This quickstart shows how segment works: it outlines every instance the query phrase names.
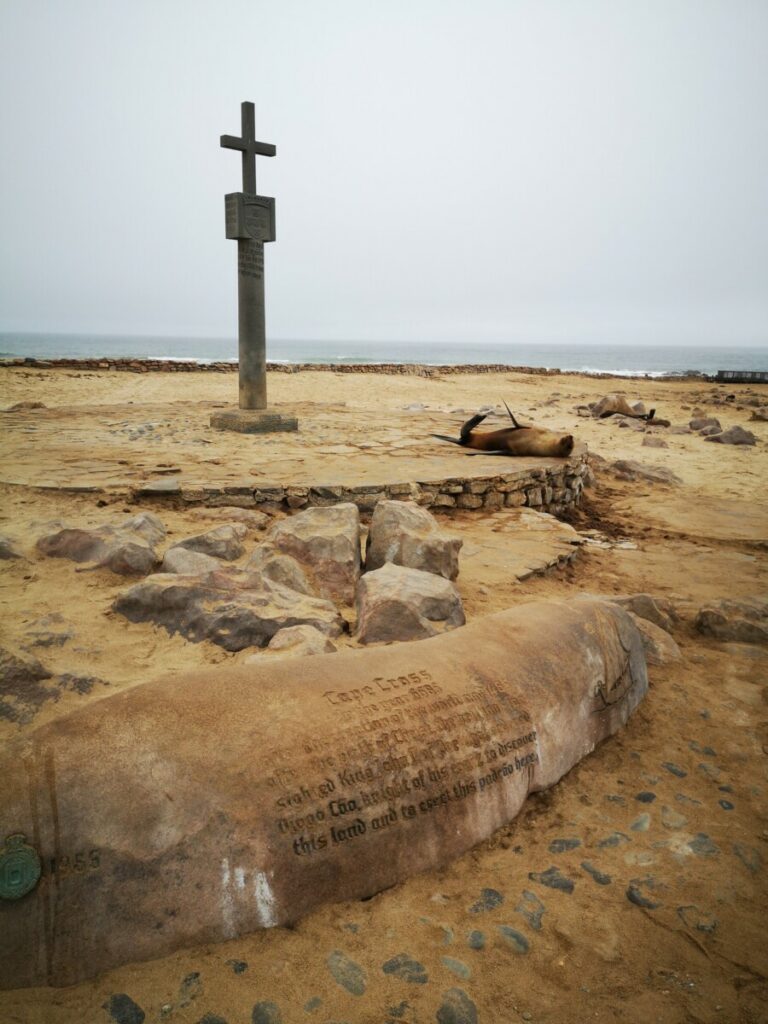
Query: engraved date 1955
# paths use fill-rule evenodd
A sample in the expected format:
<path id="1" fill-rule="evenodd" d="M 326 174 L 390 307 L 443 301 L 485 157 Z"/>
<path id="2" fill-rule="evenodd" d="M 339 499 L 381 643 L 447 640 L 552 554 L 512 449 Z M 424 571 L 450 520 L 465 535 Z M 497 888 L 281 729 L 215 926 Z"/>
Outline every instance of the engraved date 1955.
<path id="1" fill-rule="evenodd" d="M 85 851 L 79 851 L 69 855 L 61 855 L 45 859 L 45 872 L 52 875 L 63 876 L 73 874 L 82 874 L 88 872 L 98 871 L 101 866 L 101 856 L 99 848 Z"/>

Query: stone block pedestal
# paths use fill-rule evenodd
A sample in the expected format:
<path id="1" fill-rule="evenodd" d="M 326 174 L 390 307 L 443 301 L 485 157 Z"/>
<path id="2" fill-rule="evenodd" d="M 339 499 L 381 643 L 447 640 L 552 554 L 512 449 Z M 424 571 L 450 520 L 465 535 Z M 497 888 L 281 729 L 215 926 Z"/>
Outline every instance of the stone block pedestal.
<path id="1" fill-rule="evenodd" d="M 212 413 L 209 424 L 215 429 L 226 430 L 243 433 L 264 433 L 294 431 L 298 430 L 298 422 L 297 418 L 278 413 L 261 410 L 245 410 L 240 408 L 223 410 Z"/>

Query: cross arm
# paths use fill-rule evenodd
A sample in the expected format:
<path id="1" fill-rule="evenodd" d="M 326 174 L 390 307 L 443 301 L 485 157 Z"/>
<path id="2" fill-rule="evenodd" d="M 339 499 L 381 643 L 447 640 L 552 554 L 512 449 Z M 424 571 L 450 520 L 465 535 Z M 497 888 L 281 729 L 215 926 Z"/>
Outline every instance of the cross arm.
<path id="1" fill-rule="evenodd" d="M 240 137 L 236 137 L 228 135 L 222 135 L 220 138 L 220 147 L 243 151 L 250 151 L 258 155 L 267 156 L 272 157 L 276 155 L 276 146 L 272 144 L 268 144 L 255 141 L 251 142 Z"/>

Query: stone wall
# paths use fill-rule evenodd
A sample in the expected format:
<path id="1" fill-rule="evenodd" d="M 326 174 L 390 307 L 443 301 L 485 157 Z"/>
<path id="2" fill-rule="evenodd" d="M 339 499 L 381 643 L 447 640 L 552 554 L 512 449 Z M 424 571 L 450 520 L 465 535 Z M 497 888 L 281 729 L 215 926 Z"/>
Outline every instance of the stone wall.
<path id="1" fill-rule="evenodd" d="M 548 376 L 584 375 L 576 372 L 539 367 L 490 364 L 434 365 L 390 363 L 336 364 L 267 362 L 268 372 L 293 373 L 309 371 L 343 373 L 371 373 L 431 377 L 459 374 L 521 373 Z M 29 356 L 0 359 L 0 369 L 20 366 L 36 369 L 60 369 L 117 371 L 138 373 L 157 372 L 233 372 L 238 370 L 238 362 L 218 361 L 203 363 L 192 360 L 174 361 L 160 359 L 114 358 L 96 358 L 90 359 L 68 358 L 36 359 Z M 613 378 L 617 376 L 609 373 L 592 373 L 588 375 L 600 378 Z M 692 374 L 688 376 L 700 378 L 704 375 Z"/>
<path id="2" fill-rule="evenodd" d="M 287 485 L 263 486 L 255 489 L 250 485 L 217 487 L 189 487 L 179 480 L 167 477 L 148 482 L 132 491 L 136 501 L 163 501 L 178 505 L 236 506 L 250 508 L 295 509 L 349 502 L 356 504 L 362 513 L 370 513 L 378 501 L 385 498 L 414 501 L 433 512 L 446 512 L 456 509 L 487 510 L 525 506 L 556 514 L 579 503 L 587 470 L 587 452 L 583 451 L 572 455 L 569 459 L 529 468 L 524 467 L 491 476 L 453 477 L 438 480 L 354 486 L 305 486 Z"/>

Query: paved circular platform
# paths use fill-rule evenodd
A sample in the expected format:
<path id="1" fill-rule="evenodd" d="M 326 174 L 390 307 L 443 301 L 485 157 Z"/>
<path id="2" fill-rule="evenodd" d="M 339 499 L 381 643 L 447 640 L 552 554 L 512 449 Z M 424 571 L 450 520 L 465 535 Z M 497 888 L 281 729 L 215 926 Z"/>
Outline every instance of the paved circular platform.
<path id="1" fill-rule="evenodd" d="M 474 454 L 429 436 L 433 433 L 456 434 L 465 414 L 448 415 L 429 410 L 363 412 L 332 404 L 301 404 L 275 411 L 299 416 L 297 433 L 246 435 L 215 430 L 209 425 L 212 403 L 179 403 L 98 405 L 18 410 L 2 414 L 3 442 L 0 452 L 0 483 L 63 491 L 129 493 L 140 499 L 171 499 L 220 505 L 225 497 L 240 504 L 275 502 L 296 508 L 309 504 L 354 500 L 364 509 L 383 496 L 408 496 L 431 508 L 470 508 L 527 505 L 556 510 L 578 500 L 586 459 L 585 449 L 578 447 L 568 459 L 535 459 Z M 489 416 L 488 425 L 504 423 Z"/>

